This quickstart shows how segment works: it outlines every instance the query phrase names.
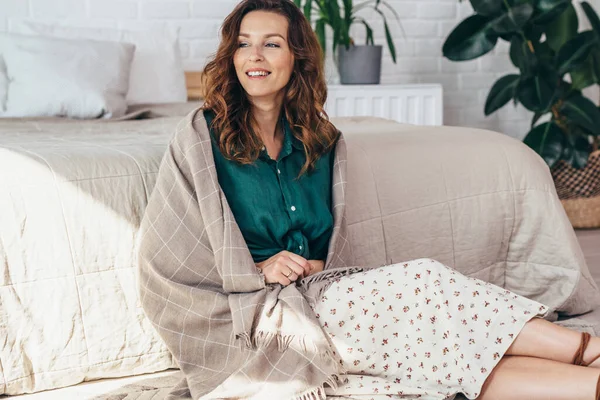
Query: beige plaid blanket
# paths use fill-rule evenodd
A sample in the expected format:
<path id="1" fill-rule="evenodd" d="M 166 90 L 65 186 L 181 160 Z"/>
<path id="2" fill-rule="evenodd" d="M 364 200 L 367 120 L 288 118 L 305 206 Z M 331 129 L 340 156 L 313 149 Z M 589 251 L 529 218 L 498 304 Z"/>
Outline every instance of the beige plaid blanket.
<path id="1" fill-rule="evenodd" d="M 162 161 L 155 188 L 150 198 L 140 232 L 139 271 L 140 297 L 145 312 L 173 354 L 186 378 L 173 389 L 169 399 L 191 398 L 250 399 L 268 398 L 308 400 L 325 399 L 324 384 L 335 388 L 344 372 L 336 355 L 310 307 L 334 278 L 361 270 L 352 266 L 352 254 L 346 238 L 345 206 L 346 166 L 346 149 L 343 137 L 337 143 L 333 173 L 332 206 L 334 217 L 334 227 L 324 271 L 285 288 L 279 285 L 267 285 L 255 265 L 217 179 L 208 129 L 201 108 L 191 113 L 179 126 Z"/>

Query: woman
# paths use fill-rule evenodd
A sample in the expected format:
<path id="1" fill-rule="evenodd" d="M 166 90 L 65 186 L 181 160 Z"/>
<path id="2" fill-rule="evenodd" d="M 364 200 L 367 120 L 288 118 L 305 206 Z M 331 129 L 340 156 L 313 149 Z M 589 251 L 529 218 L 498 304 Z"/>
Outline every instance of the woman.
<path id="1" fill-rule="evenodd" d="M 326 98 L 322 56 L 315 35 L 306 19 L 290 0 L 243 0 L 225 20 L 218 52 L 205 69 L 208 88 L 205 105 L 181 126 L 170 145 L 144 219 L 140 256 L 141 304 L 177 360 L 186 377 L 172 393 L 172 398 L 236 398 L 321 399 L 326 393 L 359 398 L 450 398 L 460 392 L 472 399 L 600 399 L 600 341 L 540 319 L 547 307 L 489 284 L 466 277 L 433 260 L 422 259 L 365 271 L 353 267 L 345 241 L 344 198 L 344 138 L 327 119 L 322 107 Z M 469 309 L 468 319 L 461 316 Z"/>

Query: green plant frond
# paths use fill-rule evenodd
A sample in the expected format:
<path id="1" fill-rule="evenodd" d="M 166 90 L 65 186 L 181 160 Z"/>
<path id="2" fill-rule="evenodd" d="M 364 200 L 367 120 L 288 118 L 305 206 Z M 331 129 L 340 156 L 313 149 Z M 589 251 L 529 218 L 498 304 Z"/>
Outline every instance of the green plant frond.
<path id="1" fill-rule="evenodd" d="M 355 14 L 364 9 L 369 7 L 373 7 L 375 2 L 375 0 L 368 0 L 353 6 L 352 11 L 353 14 Z"/>
<path id="2" fill-rule="evenodd" d="M 382 0 L 381 3 L 381 5 L 386 7 L 394 16 L 399 23 L 400 21 L 400 17 L 396 10 L 387 2 Z"/>
<path id="3" fill-rule="evenodd" d="M 396 11 L 389 3 L 384 0 L 381 0 L 381 5 L 387 8 L 392 14 L 396 19 L 400 28 L 403 37 L 406 38 L 406 33 L 403 26 L 399 15 Z"/>
<path id="4" fill-rule="evenodd" d="M 344 18 L 346 21 L 350 21 L 353 17 L 352 6 L 352 0 L 343 0 L 344 10 Z"/>
<path id="5" fill-rule="evenodd" d="M 325 14 L 327 13 L 326 4 L 323 0 L 315 0 L 314 2 L 318 11 L 323 14 L 324 12 Z"/>
<path id="6" fill-rule="evenodd" d="M 366 30 L 366 44 L 369 45 L 374 45 L 373 29 L 372 31 L 372 29 L 367 22 L 367 21 L 362 18 L 357 18 L 354 20 L 358 23 L 362 23 L 364 26 Z"/>
<path id="7" fill-rule="evenodd" d="M 315 32 L 317 35 L 323 54 L 326 54 L 327 47 L 326 46 L 326 38 L 325 27 L 326 23 L 323 19 L 319 19 L 316 23 L 316 27 Z"/>
<path id="8" fill-rule="evenodd" d="M 313 0 L 306 0 L 306 2 L 304 5 L 303 12 L 306 18 L 310 21 L 311 21 L 313 6 Z"/>
<path id="9" fill-rule="evenodd" d="M 392 36 L 387 23 L 387 20 L 384 13 L 379 9 L 375 6 L 374 9 L 376 12 L 380 14 L 384 22 L 384 29 L 385 31 L 386 39 L 391 56 L 394 63 L 396 63 L 396 51 Z"/>

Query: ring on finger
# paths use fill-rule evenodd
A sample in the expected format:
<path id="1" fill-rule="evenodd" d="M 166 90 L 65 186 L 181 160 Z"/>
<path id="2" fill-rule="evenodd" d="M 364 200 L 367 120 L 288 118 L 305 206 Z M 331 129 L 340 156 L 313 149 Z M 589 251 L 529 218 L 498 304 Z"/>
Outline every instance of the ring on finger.
<path id="1" fill-rule="evenodd" d="M 289 273 L 287 275 L 283 275 L 287 278 L 288 278 L 292 275 L 293 271 L 292 269 L 289 269 Z"/>

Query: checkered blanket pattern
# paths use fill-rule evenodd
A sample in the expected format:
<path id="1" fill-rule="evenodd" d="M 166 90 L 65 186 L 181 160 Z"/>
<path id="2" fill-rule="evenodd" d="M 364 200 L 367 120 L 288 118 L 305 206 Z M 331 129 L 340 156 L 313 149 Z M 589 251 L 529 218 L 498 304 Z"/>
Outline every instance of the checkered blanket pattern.
<path id="1" fill-rule="evenodd" d="M 140 232 L 139 268 L 140 298 L 145 312 L 175 357 L 186 379 L 172 391 L 170 398 L 271 398 L 300 400 L 325 398 L 323 385 L 336 386 L 341 373 L 339 361 L 310 307 L 309 301 L 330 282 L 341 274 L 352 273 L 352 253 L 347 241 L 345 218 L 346 149 L 343 137 L 337 142 L 334 162 L 332 202 L 334 225 L 324 272 L 304 279 L 300 286 L 267 285 L 255 265 L 218 182 L 210 142 L 210 136 L 202 110 L 197 110 L 181 123 L 170 144 L 161 165 L 155 188 L 150 198 Z"/>

